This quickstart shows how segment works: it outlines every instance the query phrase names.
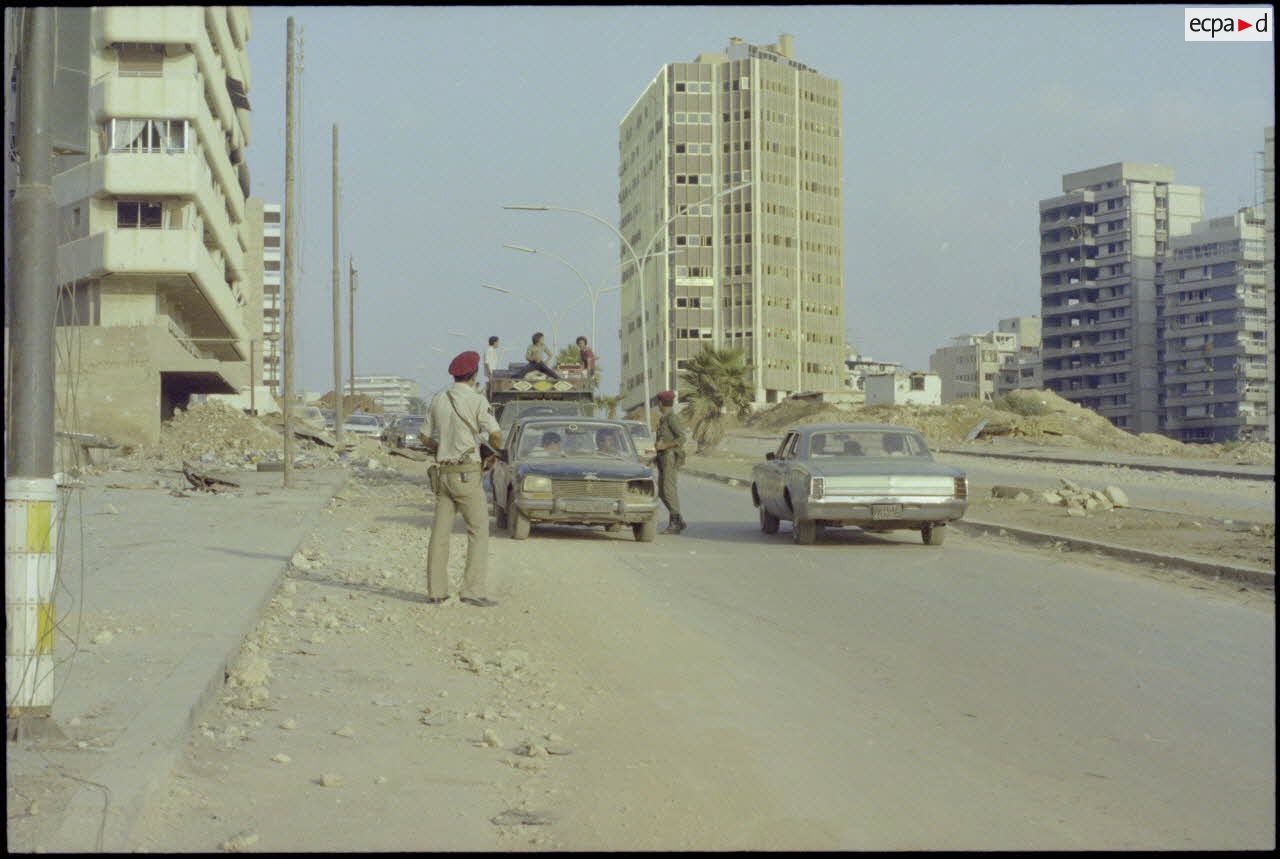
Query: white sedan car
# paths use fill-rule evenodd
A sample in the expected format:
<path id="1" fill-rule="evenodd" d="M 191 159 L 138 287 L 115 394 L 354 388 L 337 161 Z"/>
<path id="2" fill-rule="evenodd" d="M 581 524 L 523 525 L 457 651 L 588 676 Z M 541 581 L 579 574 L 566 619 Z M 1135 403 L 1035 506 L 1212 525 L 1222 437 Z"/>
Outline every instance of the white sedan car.
<path id="1" fill-rule="evenodd" d="M 345 418 L 342 429 L 344 433 L 348 433 L 379 438 L 382 432 L 382 426 L 374 416 L 366 414 L 354 414 Z"/>

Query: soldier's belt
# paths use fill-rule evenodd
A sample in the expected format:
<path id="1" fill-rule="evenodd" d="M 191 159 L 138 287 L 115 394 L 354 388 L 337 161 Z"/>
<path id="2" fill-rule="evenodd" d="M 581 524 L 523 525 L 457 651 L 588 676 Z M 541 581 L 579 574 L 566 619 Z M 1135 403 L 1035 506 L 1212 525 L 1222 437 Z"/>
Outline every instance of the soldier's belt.
<path id="1" fill-rule="evenodd" d="M 451 474 L 480 472 L 484 469 L 481 463 L 459 463 L 455 464 L 440 464 L 437 466 L 441 474 Z"/>

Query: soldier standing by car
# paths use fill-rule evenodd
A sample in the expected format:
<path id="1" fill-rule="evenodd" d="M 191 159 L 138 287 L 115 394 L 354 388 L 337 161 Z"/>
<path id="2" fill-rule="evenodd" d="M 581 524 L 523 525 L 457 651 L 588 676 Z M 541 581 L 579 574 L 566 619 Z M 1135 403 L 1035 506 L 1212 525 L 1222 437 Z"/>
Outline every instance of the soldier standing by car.
<path id="1" fill-rule="evenodd" d="M 448 369 L 455 383 L 434 397 L 428 409 L 422 432 L 427 451 L 435 457 L 433 488 L 435 495 L 435 514 L 429 543 L 427 565 L 427 604 L 443 603 L 448 596 L 448 568 L 450 535 L 457 512 L 463 516 L 468 535 L 466 567 L 460 597 L 464 603 L 485 607 L 498 604 L 485 595 L 489 529 L 488 507 L 482 481 L 483 465 L 477 438 L 486 433 L 490 447 L 499 448 L 501 439 L 498 426 L 489 410 L 488 402 L 473 384 L 480 362 L 480 353 L 469 351 L 455 356 Z"/>
<path id="2" fill-rule="evenodd" d="M 656 461 L 659 473 L 659 496 L 669 512 L 669 523 L 663 534 L 680 534 L 687 526 L 680 512 L 677 487 L 678 470 L 684 463 L 685 457 L 684 446 L 687 436 L 681 421 L 674 411 L 675 392 L 664 391 L 656 395 L 661 415 L 658 422 L 655 448 L 657 452 Z"/>

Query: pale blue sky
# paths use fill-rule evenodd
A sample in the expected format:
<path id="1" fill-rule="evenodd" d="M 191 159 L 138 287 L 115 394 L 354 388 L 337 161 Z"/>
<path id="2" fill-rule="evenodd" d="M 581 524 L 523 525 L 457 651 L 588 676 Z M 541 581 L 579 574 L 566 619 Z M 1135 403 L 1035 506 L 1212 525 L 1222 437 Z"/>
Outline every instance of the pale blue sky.
<path id="1" fill-rule="evenodd" d="M 448 356 L 498 333 L 512 358 L 521 356 L 531 330 L 551 327 L 534 305 L 479 288 L 493 283 L 566 310 L 558 325 L 561 341 L 591 330 L 590 306 L 579 280 L 555 260 L 502 249 L 504 241 L 547 250 L 566 258 L 597 286 L 616 285 L 616 240 L 606 228 L 578 215 L 502 211 L 503 203 L 534 202 L 591 210 L 617 223 L 617 123 L 663 64 L 723 49 L 731 35 L 762 45 L 792 33 L 797 59 L 843 85 L 846 324 L 850 341 L 865 354 L 923 369 L 932 350 L 959 334 L 991 329 L 999 317 L 1038 313 L 1038 200 L 1060 193 L 1061 174 L 1124 160 L 1170 164 L 1180 182 L 1205 188 L 1207 216 L 1223 215 L 1254 201 L 1255 152 L 1261 150 L 1264 126 L 1274 123 L 1273 43 L 1184 43 L 1182 6 L 400 7 L 253 7 L 251 43 L 253 134 L 249 155 L 255 196 L 283 203 L 285 34 L 289 14 L 304 33 L 302 222 L 295 386 L 318 391 L 332 388 L 330 125 L 340 124 L 343 269 L 350 252 L 359 270 L 356 372 L 412 375 L 430 392 L 444 384 Z M 601 297 L 598 313 L 599 349 L 609 393 L 618 382 L 617 293 Z"/>

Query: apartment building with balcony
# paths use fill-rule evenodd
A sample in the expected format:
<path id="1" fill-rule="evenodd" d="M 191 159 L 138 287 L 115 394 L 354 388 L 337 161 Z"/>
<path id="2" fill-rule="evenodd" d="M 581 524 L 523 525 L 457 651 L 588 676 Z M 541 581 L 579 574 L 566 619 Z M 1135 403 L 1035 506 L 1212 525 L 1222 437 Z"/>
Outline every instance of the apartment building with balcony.
<path id="1" fill-rule="evenodd" d="M 1199 187 L 1174 184 L 1174 169 L 1159 165 L 1121 162 L 1062 176 L 1062 195 L 1040 200 L 1042 368 L 1044 387 L 1107 417 L 1114 425 L 1132 432 L 1157 432 L 1160 427 L 1159 283 L 1170 237 L 1186 234 L 1203 216 L 1203 193 Z"/>
<path id="2" fill-rule="evenodd" d="M 263 204 L 261 241 L 263 246 L 262 279 L 263 290 L 262 303 L 262 336 L 260 384 L 279 394 L 283 394 L 282 379 L 283 329 L 282 210 L 280 204 Z"/>
<path id="3" fill-rule="evenodd" d="M 126 444 L 156 440 L 162 420 L 194 394 L 233 393 L 248 387 L 250 342 L 261 337 L 261 262 L 255 262 L 255 230 L 248 207 L 249 73 L 246 46 L 251 30 L 248 7 L 101 6 L 58 9 L 55 24 L 58 58 L 53 107 L 56 149 L 54 187 L 60 227 L 57 267 L 59 286 L 57 383 L 59 403 L 75 403 L 75 409 L 59 409 L 59 429 L 107 435 Z"/>
<path id="4" fill-rule="evenodd" d="M 939 376 L 941 383 L 941 402 L 945 404 L 958 400 L 971 399 L 990 402 L 995 398 L 997 377 L 1002 367 L 1018 354 L 1017 334 L 1012 332 L 990 331 L 979 335 L 968 334 L 955 337 L 950 345 L 939 348 L 932 353 L 929 360 L 929 371 Z"/>
<path id="5" fill-rule="evenodd" d="M 1039 390 L 1043 388 L 1043 379 L 1040 353 L 1041 347 L 1041 320 L 1035 315 L 997 320 L 997 331 L 1016 335 L 1017 352 L 1004 356 L 1004 361 L 996 375 L 994 395 L 996 399 L 1014 390 Z"/>
<path id="6" fill-rule="evenodd" d="M 1249 207 L 1228 216 L 1210 219 L 1193 225 L 1188 235 L 1172 237 L 1163 272 L 1164 334 L 1163 341 L 1164 433 L 1185 442 L 1217 442 L 1266 438 L 1269 412 L 1267 397 L 1268 371 L 1264 218 L 1262 209 Z"/>
<path id="7" fill-rule="evenodd" d="M 411 410 L 409 399 L 419 397 L 419 385 L 415 380 L 397 376 L 385 375 L 381 376 L 355 376 L 354 381 L 354 390 L 357 395 L 370 396 L 384 412 L 407 413 Z"/>
<path id="8" fill-rule="evenodd" d="M 619 182 L 620 230 L 644 261 L 642 276 L 630 263 L 630 254 L 622 248 L 621 337 L 621 393 L 627 409 L 644 402 L 646 352 L 650 393 L 683 387 L 679 371 L 706 346 L 744 349 L 751 372 L 750 386 L 756 403 L 776 402 L 795 392 L 840 390 L 843 383 L 844 317 L 840 84 L 795 60 L 792 37 L 784 35 L 773 45 L 750 45 L 734 37 L 724 52 L 701 54 L 691 62 L 664 64 L 619 124 Z M 644 307 L 638 286 L 644 276 Z M 668 257 L 647 255 L 670 250 Z"/>

